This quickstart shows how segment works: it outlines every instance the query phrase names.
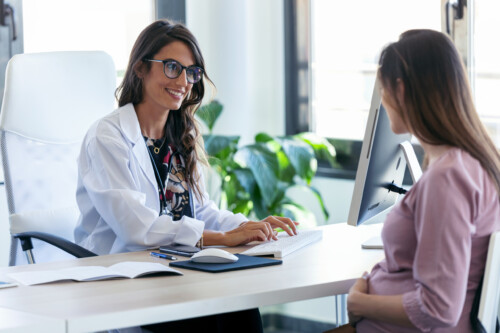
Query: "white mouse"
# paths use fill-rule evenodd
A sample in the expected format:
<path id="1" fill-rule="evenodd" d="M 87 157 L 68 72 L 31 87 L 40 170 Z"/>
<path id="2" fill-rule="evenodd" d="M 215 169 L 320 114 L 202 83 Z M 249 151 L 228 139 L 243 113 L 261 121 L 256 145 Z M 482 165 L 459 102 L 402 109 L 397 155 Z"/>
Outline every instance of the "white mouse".
<path id="1" fill-rule="evenodd" d="M 238 257 L 224 250 L 217 248 L 206 248 L 196 253 L 189 259 L 193 262 L 202 263 L 232 263 L 237 261 Z"/>

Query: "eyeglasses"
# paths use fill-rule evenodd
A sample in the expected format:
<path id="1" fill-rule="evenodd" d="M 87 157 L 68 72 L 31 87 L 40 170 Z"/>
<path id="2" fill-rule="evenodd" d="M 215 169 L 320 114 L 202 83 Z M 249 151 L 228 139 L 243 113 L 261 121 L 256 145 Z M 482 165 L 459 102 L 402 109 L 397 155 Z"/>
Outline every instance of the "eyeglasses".
<path id="1" fill-rule="evenodd" d="M 199 82 L 202 78 L 204 70 L 200 67 L 194 65 L 186 67 L 181 64 L 177 61 L 172 59 L 161 60 L 151 59 L 143 59 L 144 61 L 157 62 L 163 63 L 164 73 L 167 78 L 174 79 L 179 77 L 184 69 L 186 70 L 186 75 L 188 83 L 193 84 Z"/>

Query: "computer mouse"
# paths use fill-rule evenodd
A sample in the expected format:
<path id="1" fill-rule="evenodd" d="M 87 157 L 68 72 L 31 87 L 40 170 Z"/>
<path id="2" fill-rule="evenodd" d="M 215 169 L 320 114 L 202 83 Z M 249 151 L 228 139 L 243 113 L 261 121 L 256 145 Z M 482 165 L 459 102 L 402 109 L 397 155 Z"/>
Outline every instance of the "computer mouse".
<path id="1" fill-rule="evenodd" d="M 206 248 L 196 253 L 189 259 L 193 262 L 202 263 L 232 263 L 237 261 L 238 257 L 232 254 L 227 251 L 217 248 Z"/>

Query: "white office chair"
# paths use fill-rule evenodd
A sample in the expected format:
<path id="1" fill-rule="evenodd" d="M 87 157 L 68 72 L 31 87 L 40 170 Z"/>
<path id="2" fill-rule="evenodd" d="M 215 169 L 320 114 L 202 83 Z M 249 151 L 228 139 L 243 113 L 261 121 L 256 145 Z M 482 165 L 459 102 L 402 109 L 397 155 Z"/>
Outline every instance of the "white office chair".
<path id="1" fill-rule="evenodd" d="M 78 257 L 83 257 L 95 254 L 74 244 L 73 230 L 77 222 L 79 212 L 76 204 L 77 158 L 84 135 L 93 122 L 114 109 L 114 92 L 116 85 L 116 73 L 113 61 L 110 56 L 101 51 L 70 51 L 15 55 L 7 65 L 4 96 L 0 118 L 0 132 L 1 148 L 9 213 L 11 240 L 10 266 L 33 261 L 22 255 L 17 238 L 21 239 L 23 247 L 29 249 L 32 236 L 37 262 L 44 262 L 72 258 L 68 253 Z M 65 250 L 48 245 L 45 241 Z"/>
<path id="2" fill-rule="evenodd" d="M 498 311 L 500 299 L 500 231 L 491 234 L 489 245 L 485 270 L 481 291 L 481 294 L 479 304 L 478 319 L 482 327 L 476 330 L 480 332 L 491 333 L 498 332 Z"/>

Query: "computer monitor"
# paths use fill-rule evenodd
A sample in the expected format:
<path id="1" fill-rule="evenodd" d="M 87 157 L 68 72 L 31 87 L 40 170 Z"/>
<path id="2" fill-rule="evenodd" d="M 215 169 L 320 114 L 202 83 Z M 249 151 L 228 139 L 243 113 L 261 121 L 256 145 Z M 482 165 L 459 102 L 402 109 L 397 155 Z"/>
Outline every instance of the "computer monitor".
<path id="1" fill-rule="evenodd" d="M 353 194 L 348 217 L 348 224 L 355 226 L 368 222 L 382 222 L 387 214 L 397 201 L 400 194 L 404 193 L 402 186 L 404 175 L 408 163 L 414 182 L 421 176 L 420 166 L 410 143 L 411 135 L 407 134 L 399 135 L 393 133 L 390 126 L 390 122 L 385 109 L 381 103 L 380 90 L 376 82 L 373 94 L 356 176 Z M 380 248 L 381 240 L 379 245 L 376 241 L 373 247 Z"/>

